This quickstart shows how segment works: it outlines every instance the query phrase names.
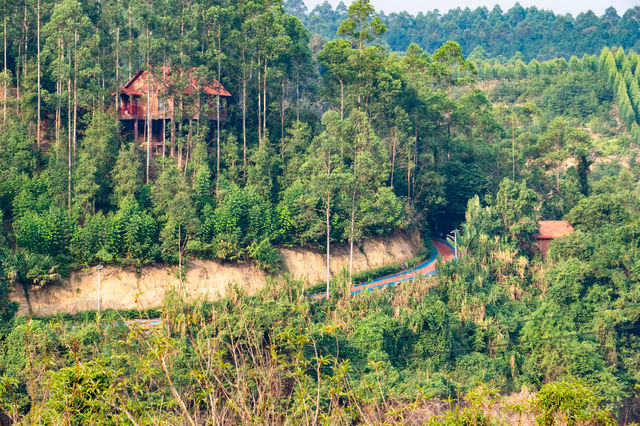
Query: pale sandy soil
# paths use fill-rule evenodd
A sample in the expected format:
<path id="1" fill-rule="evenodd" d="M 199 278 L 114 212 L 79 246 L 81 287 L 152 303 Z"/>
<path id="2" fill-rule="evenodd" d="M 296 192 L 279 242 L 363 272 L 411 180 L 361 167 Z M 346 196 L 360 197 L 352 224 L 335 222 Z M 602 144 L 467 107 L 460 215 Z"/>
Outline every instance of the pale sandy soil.
<path id="1" fill-rule="evenodd" d="M 166 292 L 171 289 L 180 289 L 176 267 L 151 266 L 138 269 L 107 266 L 101 271 L 101 309 L 143 309 L 160 306 Z M 97 273 L 93 268 L 72 273 L 69 279 L 56 284 L 50 284 L 41 289 L 30 291 L 27 299 L 21 286 L 15 288 L 12 299 L 20 303 L 19 314 L 40 316 L 56 313 L 73 313 L 85 310 L 96 310 L 98 301 Z M 236 283 L 252 293 L 265 285 L 268 275 L 251 264 L 224 263 L 210 260 L 191 260 L 187 270 L 185 288 L 189 297 L 213 299 L 222 295 L 229 284 Z M 424 248 L 418 232 L 408 233 L 398 233 L 386 238 L 372 238 L 362 243 L 362 249 L 354 249 L 354 272 L 375 268 L 413 257 Z M 312 284 L 323 280 L 326 275 L 326 258 L 323 253 L 305 249 L 293 249 L 281 248 L 285 271 L 297 279 L 302 279 Z M 349 247 L 333 246 L 331 260 L 331 270 L 334 275 L 349 266 Z"/>

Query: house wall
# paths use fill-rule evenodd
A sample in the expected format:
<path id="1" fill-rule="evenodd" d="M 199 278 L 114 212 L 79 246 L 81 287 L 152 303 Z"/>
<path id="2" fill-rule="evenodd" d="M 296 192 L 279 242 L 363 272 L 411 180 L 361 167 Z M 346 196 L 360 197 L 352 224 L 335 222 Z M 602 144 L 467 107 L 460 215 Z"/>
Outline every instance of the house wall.
<path id="1" fill-rule="evenodd" d="M 167 119 L 171 117 L 174 108 L 173 99 L 166 98 L 165 106 L 165 110 L 159 110 L 159 92 L 154 90 L 158 85 L 151 76 L 149 80 L 151 84 L 150 99 L 149 103 L 151 118 L 154 119 Z M 147 101 L 146 97 L 147 93 L 147 72 L 142 72 L 137 79 L 133 81 L 129 87 L 134 90 L 143 94 L 138 100 L 139 116 L 146 117 L 147 113 Z"/>
<path id="2" fill-rule="evenodd" d="M 552 239 L 537 239 L 537 241 L 542 257 L 545 258 L 547 254 L 549 247 L 549 243 L 554 240 Z"/>

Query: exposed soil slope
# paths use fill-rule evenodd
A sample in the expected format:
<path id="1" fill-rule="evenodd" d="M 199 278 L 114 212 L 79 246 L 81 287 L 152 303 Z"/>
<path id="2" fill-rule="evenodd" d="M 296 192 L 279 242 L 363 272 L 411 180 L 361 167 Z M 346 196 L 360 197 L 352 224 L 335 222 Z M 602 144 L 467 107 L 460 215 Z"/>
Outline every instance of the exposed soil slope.
<path id="1" fill-rule="evenodd" d="M 143 309 L 160 306 L 166 291 L 179 288 L 176 267 L 150 266 L 139 269 L 108 266 L 101 271 L 101 309 Z M 68 280 L 29 292 L 28 301 L 21 286 L 16 288 L 12 298 L 21 304 L 19 314 L 40 316 L 58 313 L 70 313 L 97 309 L 98 301 L 97 273 L 93 268 L 72 273 Z M 229 284 L 235 283 L 245 288 L 250 294 L 265 285 L 268 275 L 251 264 L 231 264 L 208 260 L 193 260 L 189 264 L 186 276 L 185 288 L 190 297 L 216 298 L 223 294 Z M 407 259 L 418 254 L 424 247 L 418 232 L 407 233 L 397 233 L 387 238 L 373 238 L 366 241 L 354 252 L 354 273 Z M 284 269 L 294 277 L 313 283 L 321 281 L 326 275 L 326 257 L 321 253 L 306 249 L 291 249 L 281 248 Z M 349 257 L 348 247 L 335 246 L 332 251 L 331 270 L 335 274 L 348 267 Z"/>

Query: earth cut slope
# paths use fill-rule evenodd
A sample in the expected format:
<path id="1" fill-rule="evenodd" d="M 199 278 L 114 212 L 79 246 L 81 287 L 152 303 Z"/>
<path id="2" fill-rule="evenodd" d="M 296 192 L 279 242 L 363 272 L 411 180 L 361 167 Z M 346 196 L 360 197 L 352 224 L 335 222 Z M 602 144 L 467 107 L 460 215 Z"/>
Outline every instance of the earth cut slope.
<path id="1" fill-rule="evenodd" d="M 108 266 L 101 271 L 100 289 L 102 309 L 145 309 L 160 306 L 167 291 L 179 288 L 176 266 L 149 266 L 138 269 Z M 98 278 L 95 269 L 89 269 L 73 272 L 67 280 L 35 290 L 30 290 L 27 298 L 22 286 L 16 286 L 11 299 L 20 303 L 19 314 L 41 316 L 59 313 L 74 313 L 98 308 Z M 186 272 L 185 289 L 190 297 L 212 299 L 222 296 L 229 284 L 234 283 L 243 287 L 251 294 L 265 285 L 268 275 L 250 263 L 241 264 L 195 259 L 190 261 Z M 413 257 L 425 249 L 418 232 L 399 232 L 385 238 L 379 237 L 367 239 L 354 250 L 354 273 L 391 264 Z M 310 249 L 280 248 L 284 271 L 311 284 L 321 281 L 326 277 L 326 258 L 324 254 Z M 349 251 L 347 246 L 333 246 L 331 258 L 331 270 L 334 275 L 349 266 Z"/>

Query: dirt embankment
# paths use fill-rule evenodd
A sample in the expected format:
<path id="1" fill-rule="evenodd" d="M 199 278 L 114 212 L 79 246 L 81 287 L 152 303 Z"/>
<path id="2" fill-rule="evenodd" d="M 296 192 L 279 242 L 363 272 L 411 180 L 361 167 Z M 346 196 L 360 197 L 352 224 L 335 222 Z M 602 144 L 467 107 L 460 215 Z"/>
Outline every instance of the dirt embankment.
<path id="1" fill-rule="evenodd" d="M 152 266 L 139 269 L 108 266 L 102 270 L 100 279 L 101 309 L 144 309 L 160 306 L 166 292 L 180 287 L 176 267 Z M 20 314 L 40 316 L 58 313 L 73 313 L 85 310 L 96 310 L 98 305 L 98 279 L 96 269 L 87 269 L 72 273 L 69 279 L 57 284 L 51 284 L 37 290 L 30 290 L 28 300 L 21 285 L 16 287 L 12 298 L 20 303 Z M 266 284 L 267 275 L 251 264 L 231 264 L 208 260 L 194 260 L 189 263 L 186 275 L 185 288 L 190 297 L 216 298 L 223 294 L 230 282 L 245 287 L 251 294 Z M 424 247 L 418 232 L 398 233 L 386 238 L 371 238 L 354 250 L 354 273 L 407 259 L 418 254 Z M 293 249 L 281 248 L 284 270 L 296 278 L 315 284 L 326 277 L 326 258 L 323 253 L 306 249 Z M 331 270 L 334 275 L 349 266 L 349 247 L 333 246 L 331 260 Z"/>

